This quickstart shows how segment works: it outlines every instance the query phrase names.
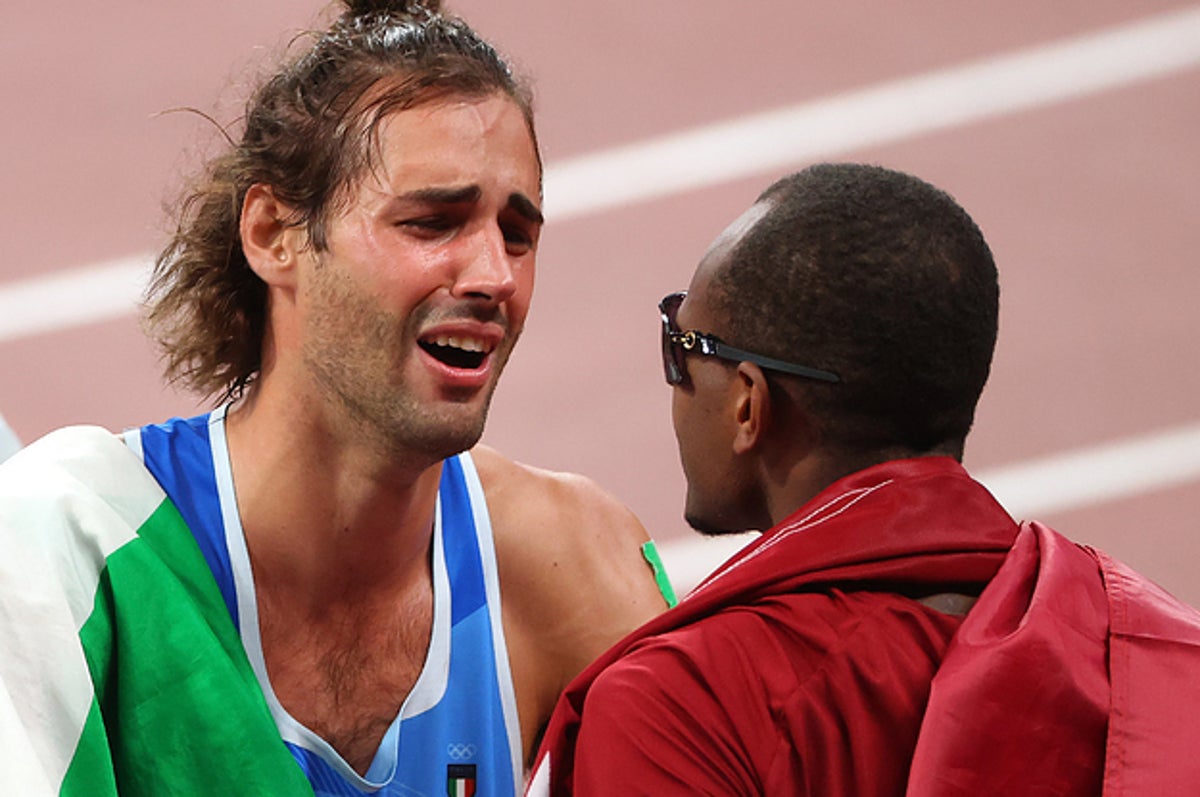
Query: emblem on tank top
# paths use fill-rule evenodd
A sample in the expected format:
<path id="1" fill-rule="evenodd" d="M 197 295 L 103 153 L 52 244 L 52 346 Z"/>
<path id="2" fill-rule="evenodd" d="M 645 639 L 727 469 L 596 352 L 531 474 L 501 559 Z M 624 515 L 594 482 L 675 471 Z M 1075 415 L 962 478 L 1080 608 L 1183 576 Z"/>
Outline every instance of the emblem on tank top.
<path id="1" fill-rule="evenodd" d="M 476 792 L 476 764 L 448 764 L 447 769 L 447 797 L 473 797 Z"/>

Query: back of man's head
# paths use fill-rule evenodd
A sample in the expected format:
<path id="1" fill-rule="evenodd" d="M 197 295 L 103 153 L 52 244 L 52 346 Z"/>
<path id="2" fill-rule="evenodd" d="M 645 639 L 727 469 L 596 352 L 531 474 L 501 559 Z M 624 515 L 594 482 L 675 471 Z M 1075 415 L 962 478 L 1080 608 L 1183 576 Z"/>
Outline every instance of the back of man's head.
<path id="1" fill-rule="evenodd" d="M 730 343 L 837 373 L 842 381 L 829 384 L 799 380 L 802 403 L 818 429 L 824 446 L 857 462 L 910 454 L 941 453 L 959 457 L 989 370 L 997 332 L 998 284 L 993 257 L 977 225 L 948 194 L 910 175 L 874 166 L 822 163 L 780 180 L 759 196 L 771 208 L 742 239 L 711 287 L 715 313 L 723 319 Z"/>

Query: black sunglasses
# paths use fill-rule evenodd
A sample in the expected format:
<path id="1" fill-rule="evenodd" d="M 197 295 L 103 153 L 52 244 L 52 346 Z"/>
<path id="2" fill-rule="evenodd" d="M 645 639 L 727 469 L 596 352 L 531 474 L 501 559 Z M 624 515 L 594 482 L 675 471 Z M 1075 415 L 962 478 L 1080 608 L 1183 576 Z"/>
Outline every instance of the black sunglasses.
<path id="1" fill-rule="evenodd" d="M 662 323 L 662 355 L 665 379 L 669 385 L 679 385 L 686 381 L 687 375 L 684 356 L 688 352 L 695 352 L 707 356 L 713 356 L 734 362 L 750 362 L 770 370 L 833 383 L 840 382 L 840 377 L 832 372 L 786 362 L 729 346 L 716 337 L 696 330 L 680 331 L 675 320 L 679 308 L 686 295 L 686 291 L 668 294 L 659 304 Z"/>

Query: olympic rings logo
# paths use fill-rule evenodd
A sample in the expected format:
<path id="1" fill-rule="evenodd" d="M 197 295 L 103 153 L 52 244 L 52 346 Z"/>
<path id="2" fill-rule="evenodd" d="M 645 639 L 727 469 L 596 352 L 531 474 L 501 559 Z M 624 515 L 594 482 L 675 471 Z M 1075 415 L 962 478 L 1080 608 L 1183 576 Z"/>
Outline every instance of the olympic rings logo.
<path id="1" fill-rule="evenodd" d="M 449 757 L 455 760 L 462 760 L 475 757 L 477 750 L 476 745 L 467 743 L 450 743 L 447 747 L 447 753 Z"/>

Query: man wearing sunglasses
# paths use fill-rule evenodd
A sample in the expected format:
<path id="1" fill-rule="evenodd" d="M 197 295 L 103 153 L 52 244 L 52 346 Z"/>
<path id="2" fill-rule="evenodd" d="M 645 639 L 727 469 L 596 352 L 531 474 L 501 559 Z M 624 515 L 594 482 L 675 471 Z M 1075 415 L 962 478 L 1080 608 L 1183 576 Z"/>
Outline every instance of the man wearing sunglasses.
<path id="1" fill-rule="evenodd" d="M 989 372 L 997 328 L 998 286 L 992 255 L 977 226 L 949 195 L 911 176 L 876 166 L 819 165 L 777 182 L 712 244 L 685 292 L 661 302 L 663 370 L 673 392 L 673 419 L 687 484 L 685 518 L 704 534 L 764 530 L 763 536 L 723 564 L 678 606 L 620 642 L 567 688 L 543 741 L 528 794 L 910 795 L 1198 793 L 1200 616 L 1125 567 L 1036 523 L 1018 524 L 960 464 L 975 407 Z"/>

